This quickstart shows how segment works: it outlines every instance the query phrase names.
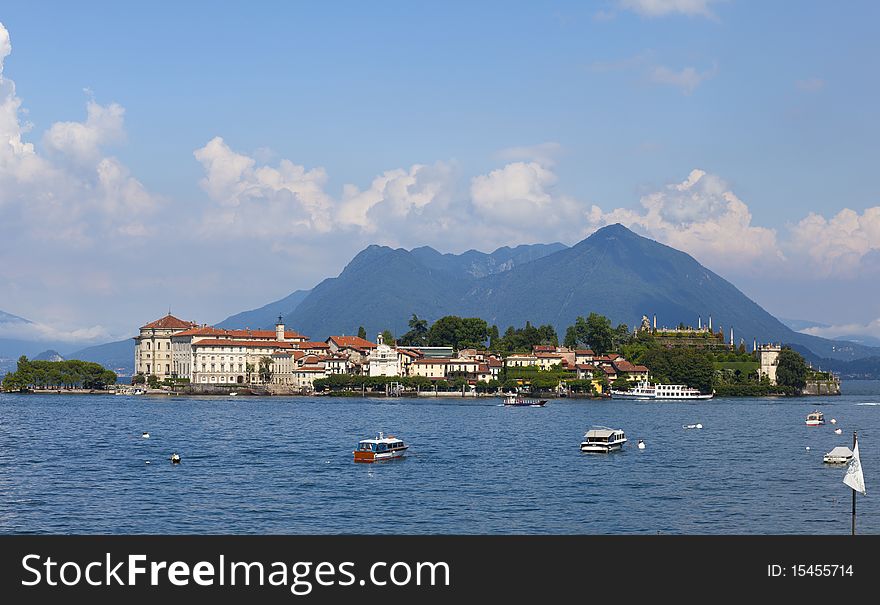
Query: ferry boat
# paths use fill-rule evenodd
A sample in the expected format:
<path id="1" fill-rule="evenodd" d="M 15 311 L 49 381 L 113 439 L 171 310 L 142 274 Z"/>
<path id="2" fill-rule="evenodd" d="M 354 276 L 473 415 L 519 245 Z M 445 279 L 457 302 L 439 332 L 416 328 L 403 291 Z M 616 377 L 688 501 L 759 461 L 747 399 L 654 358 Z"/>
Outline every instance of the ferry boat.
<path id="1" fill-rule="evenodd" d="M 580 446 L 581 452 L 600 453 L 606 453 L 619 450 L 623 447 L 627 440 L 623 430 L 597 426 L 592 428 L 584 434 L 584 439 Z"/>
<path id="2" fill-rule="evenodd" d="M 824 414 L 820 411 L 817 410 L 809 414 L 808 414 L 805 421 L 807 426 L 819 426 L 825 424 Z"/>
<path id="3" fill-rule="evenodd" d="M 636 384 L 632 389 L 625 391 L 612 390 L 611 394 L 613 398 L 644 400 L 704 400 L 711 399 L 715 394 L 703 394 L 699 390 L 682 385 L 656 384 L 652 384 L 645 381 Z"/>
<path id="4" fill-rule="evenodd" d="M 520 395 L 509 395 L 504 398 L 503 404 L 506 406 L 544 406 L 548 401 L 544 400 L 524 398 Z"/>
<path id="5" fill-rule="evenodd" d="M 375 439 L 367 439 L 359 441 L 358 448 L 353 453 L 355 462 L 374 462 L 388 460 L 403 457 L 408 447 L 402 440 L 391 435 L 387 436 L 387 438 L 381 431 Z"/>

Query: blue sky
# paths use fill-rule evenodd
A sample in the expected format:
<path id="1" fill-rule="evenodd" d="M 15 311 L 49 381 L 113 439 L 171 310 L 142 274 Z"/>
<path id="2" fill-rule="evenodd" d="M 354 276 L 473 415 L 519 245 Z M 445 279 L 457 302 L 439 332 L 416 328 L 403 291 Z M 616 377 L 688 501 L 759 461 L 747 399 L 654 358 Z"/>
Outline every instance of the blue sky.
<path id="1" fill-rule="evenodd" d="M 210 323 L 335 275 L 358 249 L 373 242 L 410 247 L 426 244 L 452 252 L 539 241 L 576 242 L 604 224 L 619 220 L 639 232 L 688 251 L 779 316 L 868 326 L 880 317 L 876 281 L 880 243 L 880 188 L 874 175 L 879 156 L 877 3 L 763 2 L 692 0 L 611 0 L 598 2 L 494 3 L 216 3 L 4 2 L 0 17 L 12 46 L 3 60 L 0 133 L 34 146 L 0 164 L 0 217 L 7 244 L 0 247 L 0 309 L 97 339 L 126 333 L 172 306 L 180 316 Z M 88 266 L 88 280 L 72 280 L 58 267 Z"/>

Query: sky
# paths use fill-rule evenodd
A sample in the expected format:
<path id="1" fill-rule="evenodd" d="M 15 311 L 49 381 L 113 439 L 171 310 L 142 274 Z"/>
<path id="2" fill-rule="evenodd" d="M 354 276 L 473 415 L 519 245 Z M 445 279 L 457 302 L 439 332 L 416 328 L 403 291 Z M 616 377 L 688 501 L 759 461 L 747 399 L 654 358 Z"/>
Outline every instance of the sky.
<path id="1" fill-rule="evenodd" d="M 445 253 L 539 242 L 576 243 L 602 226 L 616 222 L 691 254 L 777 316 L 830 324 L 813 332 L 827 337 L 859 330 L 880 337 L 880 152 L 880 39 L 875 34 L 880 5 L 871 1 L 599 0 L 594 2 L 224 2 L 3 2 L 0 19 L 0 310 L 32 320 L 39 338 L 98 343 L 134 335 L 138 326 L 166 314 L 210 324 L 335 276 L 358 251 L 372 243 L 408 248 L 429 245 Z"/>

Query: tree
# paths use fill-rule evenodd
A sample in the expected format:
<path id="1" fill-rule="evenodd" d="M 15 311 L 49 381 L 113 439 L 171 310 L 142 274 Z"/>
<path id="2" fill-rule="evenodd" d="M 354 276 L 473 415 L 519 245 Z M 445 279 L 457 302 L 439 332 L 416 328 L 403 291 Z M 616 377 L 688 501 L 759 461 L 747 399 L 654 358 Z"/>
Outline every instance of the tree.
<path id="1" fill-rule="evenodd" d="M 392 331 L 387 329 L 381 333 L 382 335 L 384 344 L 391 346 L 394 346 L 395 340 Z"/>
<path id="2" fill-rule="evenodd" d="M 791 387 L 799 391 L 806 386 L 807 365 L 804 359 L 800 354 L 788 347 L 784 347 L 780 352 L 778 357 L 776 375 L 777 385 Z"/>
<path id="3" fill-rule="evenodd" d="M 406 346 L 423 346 L 427 345 L 428 325 L 428 321 L 420 318 L 414 313 L 408 323 L 410 330 L 403 335 L 398 341 L 398 344 Z"/>
<path id="4" fill-rule="evenodd" d="M 610 320 L 606 317 L 597 313 L 591 312 L 586 321 L 586 328 L 585 335 L 587 343 L 594 352 L 598 355 L 603 355 L 612 349 L 614 333 L 612 329 Z"/>
<path id="5" fill-rule="evenodd" d="M 365 339 L 367 338 L 367 334 L 365 329 L 363 326 L 359 326 L 358 331 L 358 335 L 357 333 L 358 338 Z"/>
<path id="6" fill-rule="evenodd" d="M 630 382 L 625 375 L 621 374 L 611 383 L 611 389 L 623 391 L 629 390 L 630 386 Z"/>
<path id="7" fill-rule="evenodd" d="M 152 374 L 150 374 L 147 378 L 147 384 L 149 388 L 154 389 L 158 388 L 159 386 L 159 381 L 157 376 Z"/>
<path id="8" fill-rule="evenodd" d="M 144 384 L 146 380 L 146 379 L 143 373 L 137 373 L 132 377 L 131 382 L 132 385 Z"/>
<path id="9" fill-rule="evenodd" d="M 649 368 L 654 378 L 660 383 L 673 384 L 683 384 L 699 390 L 704 393 L 711 392 L 715 375 L 714 366 L 707 353 L 703 351 L 685 348 L 675 348 L 669 349 L 657 347 L 647 350 L 641 362 Z"/>
<path id="10" fill-rule="evenodd" d="M 487 322 L 479 318 L 463 318 L 456 316 L 444 316 L 437 320 L 429 329 L 427 337 L 429 346 L 451 346 L 457 350 L 464 348 L 484 348 L 489 335 L 489 328 Z"/>
<path id="11" fill-rule="evenodd" d="M 266 384 L 270 382 L 273 374 L 271 367 L 273 363 L 272 359 L 266 356 L 260 358 L 259 363 L 259 375 L 261 382 L 266 383 Z"/>
<path id="12" fill-rule="evenodd" d="M 567 328 L 563 343 L 567 347 L 571 349 L 575 349 L 588 346 L 587 342 L 586 321 L 581 315 L 576 318 L 575 324 Z"/>

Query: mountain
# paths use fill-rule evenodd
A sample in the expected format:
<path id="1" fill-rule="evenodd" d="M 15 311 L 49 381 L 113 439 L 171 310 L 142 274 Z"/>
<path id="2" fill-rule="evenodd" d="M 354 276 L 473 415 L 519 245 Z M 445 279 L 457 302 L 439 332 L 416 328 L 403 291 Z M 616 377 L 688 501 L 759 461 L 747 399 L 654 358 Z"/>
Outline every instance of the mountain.
<path id="1" fill-rule="evenodd" d="M 564 248 L 562 244 L 538 244 L 499 249 L 489 255 L 471 250 L 461 255 L 442 254 L 429 247 L 418 248 L 412 251 L 372 245 L 355 256 L 338 277 L 326 279 L 313 289 L 294 311 L 285 317 L 285 323 L 300 332 L 321 340 L 331 335 L 357 334 L 359 326 L 365 326 L 369 336 L 389 327 L 398 336 L 407 330 L 407 323 L 413 313 L 434 319 L 448 313 L 467 293 L 474 282 L 484 276 L 499 275 Z"/>
<path id="2" fill-rule="evenodd" d="M 64 361 L 65 359 L 61 354 L 54 350 L 50 349 L 42 352 L 32 358 L 33 360 L 42 361 Z"/>
<path id="3" fill-rule="evenodd" d="M 284 316 L 291 314 L 304 299 L 310 294 L 311 290 L 297 290 L 286 297 L 253 310 L 243 312 L 230 316 L 215 326 L 219 328 L 236 329 L 242 328 L 259 329 L 273 328 L 279 315 Z"/>
<path id="4" fill-rule="evenodd" d="M 122 375 L 127 376 L 134 375 L 134 340 L 129 338 L 124 340 L 88 347 L 69 354 L 65 358 L 95 362 Z"/>
<path id="5" fill-rule="evenodd" d="M 31 357 L 37 355 L 48 348 L 65 350 L 65 347 L 69 347 L 69 343 L 44 340 L 39 340 L 40 334 L 34 322 L 0 310 L 0 375 L 8 369 L 2 360 L 17 360 L 22 354 Z"/>
<path id="6" fill-rule="evenodd" d="M 796 332 L 780 322 L 732 285 L 685 253 L 636 234 L 619 224 L 604 227 L 574 246 L 542 245 L 504 249 L 488 255 L 471 250 L 461 255 L 445 255 L 426 247 L 410 251 L 372 245 L 354 257 L 338 277 L 327 279 L 314 288 L 284 320 L 287 325 L 318 340 L 333 334 L 353 334 L 363 325 L 370 336 L 388 328 L 397 336 L 408 330 L 407 322 L 413 313 L 432 321 L 446 314 L 480 317 L 503 330 L 509 325 L 522 326 L 527 320 L 535 324 L 552 323 L 561 337 L 577 317 L 594 311 L 608 316 L 614 323 L 638 324 L 642 315 L 657 315 L 659 326 L 695 325 L 700 314 L 705 321 L 711 313 L 714 328 L 734 329 L 736 341 L 782 342 L 802 345 L 820 357 L 849 360 L 880 354 L 880 350 L 851 342 L 834 341 Z"/>

